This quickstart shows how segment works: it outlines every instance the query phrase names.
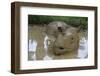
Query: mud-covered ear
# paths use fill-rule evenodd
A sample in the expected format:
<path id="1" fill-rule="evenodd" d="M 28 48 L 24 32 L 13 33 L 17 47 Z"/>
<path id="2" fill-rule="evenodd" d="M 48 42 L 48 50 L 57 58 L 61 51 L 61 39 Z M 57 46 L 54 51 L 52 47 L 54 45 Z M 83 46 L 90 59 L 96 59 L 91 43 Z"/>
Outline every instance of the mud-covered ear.
<path id="1" fill-rule="evenodd" d="M 82 29 L 82 25 L 80 25 L 79 27 L 78 25 L 77 32 L 80 32 Z"/>
<path id="2" fill-rule="evenodd" d="M 58 31 L 64 35 L 66 30 L 66 27 L 60 27 L 59 25 L 58 30 Z"/>
<path id="3" fill-rule="evenodd" d="M 58 29 L 58 31 L 63 32 L 63 28 L 59 26 Z"/>

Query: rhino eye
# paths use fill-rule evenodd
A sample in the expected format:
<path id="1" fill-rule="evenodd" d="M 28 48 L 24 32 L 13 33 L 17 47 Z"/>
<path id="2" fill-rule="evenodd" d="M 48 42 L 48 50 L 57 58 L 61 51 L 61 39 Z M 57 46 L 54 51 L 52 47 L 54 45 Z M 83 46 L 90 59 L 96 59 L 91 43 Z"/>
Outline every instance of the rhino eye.
<path id="1" fill-rule="evenodd" d="M 74 39 L 72 36 L 70 44 L 71 43 L 72 44 L 73 43 L 73 39 Z"/>
<path id="2" fill-rule="evenodd" d="M 73 38 L 72 36 L 71 40 L 75 39 Z"/>

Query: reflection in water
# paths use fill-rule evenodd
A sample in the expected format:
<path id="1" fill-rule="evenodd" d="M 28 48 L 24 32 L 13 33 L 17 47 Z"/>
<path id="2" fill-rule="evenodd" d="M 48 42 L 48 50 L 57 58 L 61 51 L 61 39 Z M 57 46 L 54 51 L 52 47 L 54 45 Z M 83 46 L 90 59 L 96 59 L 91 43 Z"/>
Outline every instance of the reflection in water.
<path id="1" fill-rule="evenodd" d="M 29 51 L 31 51 L 35 52 L 36 51 L 37 43 L 35 40 L 31 40 L 30 38 L 29 43 Z"/>
<path id="2" fill-rule="evenodd" d="M 88 50 L 87 45 L 88 47 L 87 42 L 88 42 L 84 36 L 80 41 L 80 47 L 79 47 L 77 56 L 78 58 L 82 58 L 82 59 L 87 57 L 88 55 Z M 35 40 L 31 40 L 30 38 L 29 43 L 29 60 L 36 60 L 36 54 L 35 56 L 37 46 L 37 42 Z M 44 60 L 53 60 L 53 58 L 49 56 L 47 52 L 48 50 L 47 42 L 48 38 L 48 36 L 45 36 L 44 41 L 44 47 L 45 55 L 43 59 Z"/>
<path id="3" fill-rule="evenodd" d="M 88 49 L 87 45 L 88 47 L 88 42 L 84 36 L 80 41 L 80 46 L 78 50 L 78 56 L 76 57 L 81 58 L 86 58 L 88 55 Z"/>
<path id="4" fill-rule="evenodd" d="M 28 48 L 29 52 L 29 59 L 27 60 L 36 60 L 36 54 L 35 56 L 37 46 L 37 42 L 34 40 L 30 39 L 29 42 L 29 50 Z"/>
<path id="5" fill-rule="evenodd" d="M 44 60 L 52 60 L 52 58 L 48 56 L 48 52 L 47 54 L 48 48 L 48 43 L 47 45 L 48 36 L 46 35 L 44 39 L 44 49 L 46 54 L 43 59 Z"/>

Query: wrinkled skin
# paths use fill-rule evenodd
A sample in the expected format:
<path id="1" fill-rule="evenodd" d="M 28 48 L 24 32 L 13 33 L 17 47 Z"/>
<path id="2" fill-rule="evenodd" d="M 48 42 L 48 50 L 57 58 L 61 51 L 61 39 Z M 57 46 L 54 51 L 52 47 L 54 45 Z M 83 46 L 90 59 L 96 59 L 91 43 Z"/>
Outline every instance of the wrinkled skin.
<path id="1" fill-rule="evenodd" d="M 70 26 L 63 22 L 57 21 L 53 22 L 52 21 L 49 25 L 48 23 L 46 34 L 47 32 L 47 34 L 49 38 L 47 42 L 48 42 L 48 51 L 49 51 L 55 54 L 56 55 L 61 55 L 66 53 L 70 51 L 76 51 L 79 47 L 79 38 L 77 30 L 79 30 L 77 28 Z"/>

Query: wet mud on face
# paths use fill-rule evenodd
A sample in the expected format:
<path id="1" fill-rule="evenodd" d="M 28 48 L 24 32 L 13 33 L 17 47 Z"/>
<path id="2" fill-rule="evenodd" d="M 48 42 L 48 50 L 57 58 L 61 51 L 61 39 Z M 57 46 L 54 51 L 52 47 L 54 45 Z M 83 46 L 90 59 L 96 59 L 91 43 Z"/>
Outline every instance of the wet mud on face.
<path id="1" fill-rule="evenodd" d="M 53 53 L 53 49 L 52 51 L 49 50 L 48 52 L 47 42 L 46 44 L 46 39 L 48 39 L 48 37 L 44 32 L 45 28 L 41 26 L 37 25 L 32 25 L 34 26 L 29 26 L 28 29 L 28 44 L 29 42 L 28 47 L 28 59 L 29 61 L 36 60 L 49 60 L 64 59 L 71 59 L 82 58 L 86 58 L 84 57 L 86 54 L 87 57 L 87 51 L 85 52 L 78 52 L 81 50 L 77 49 L 79 50 L 72 51 L 64 52 L 64 54 L 60 55 L 56 55 Z M 82 34 L 84 33 L 80 33 L 81 38 L 80 36 L 81 39 L 82 35 L 84 37 Z M 84 49 L 84 46 L 80 46 L 83 47 L 79 49 L 83 49 L 82 48 Z M 84 53 L 85 55 L 83 56 Z M 83 42 L 84 44 L 84 41 Z"/>

